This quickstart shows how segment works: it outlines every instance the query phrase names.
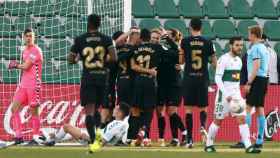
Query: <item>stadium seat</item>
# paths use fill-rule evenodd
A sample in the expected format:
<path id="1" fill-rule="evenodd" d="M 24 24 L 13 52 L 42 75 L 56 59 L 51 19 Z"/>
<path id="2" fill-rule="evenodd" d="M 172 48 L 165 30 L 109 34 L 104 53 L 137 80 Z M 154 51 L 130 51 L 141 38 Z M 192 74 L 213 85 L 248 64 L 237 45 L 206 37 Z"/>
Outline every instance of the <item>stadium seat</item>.
<path id="1" fill-rule="evenodd" d="M 203 4 L 203 10 L 206 16 L 208 16 L 210 18 L 228 18 L 228 14 L 223 1 L 221 0 L 205 0 Z"/>
<path id="2" fill-rule="evenodd" d="M 9 14 L 9 15 L 16 16 L 24 16 L 29 15 L 30 12 L 29 11 L 28 4 L 24 1 L 16 1 L 12 2 L 10 1 L 6 1 L 4 2 L 5 12 Z"/>
<path id="3" fill-rule="evenodd" d="M 173 0 L 155 0 L 154 3 L 154 7 L 156 15 L 157 15 L 161 18 L 174 18 L 179 17 L 179 14 L 178 14 L 176 6 Z"/>
<path id="4" fill-rule="evenodd" d="M 180 14 L 181 15 L 188 18 L 197 17 L 203 17 L 203 12 L 201 7 L 198 1 L 196 0 L 180 0 L 178 5 L 178 9 Z"/>
<path id="5" fill-rule="evenodd" d="M 50 61 L 45 61 L 43 64 L 42 75 L 42 79 L 43 83 L 60 83 L 59 72 L 59 70 L 55 67 L 53 63 L 50 63 Z"/>
<path id="6" fill-rule="evenodd" d="M 215 52 L 218 59 L 222 54 L 223 54 L 223 52 L 222 48 L 219 43 L 215 42 L 213 42 L 216 52 Z"/>
<path id="7" fill-rule="evenodd" d="M 63 16 L 72 16 L 70 17 L 75 16 L 86 15 L 87 11 L 86 13 L 86 6 L 81 6 L 85 4 L 81 3 L 83 2 L 79 3 L 75 0 L 59 0 L 61 1 L 56 1 L 58 2 L 57 11 L 58 15 Z"/>
<path id="8" fill-rule="evenodd" d="M 273 1 L 271 0 L 255 0 L 253 3 L 252 10 L 256 16 L 260 18 L 264 18 L 273 19 L 278 18 L 276 11 L 276 9 L 274 7 Z"/>
<path id="9" fill-rule="evenodd" d="M 86 23 L 87 25 L 87 21 L 85 19 L 81 20 L 80 18 L 69 18 L 65 21 L 66 31 L 67 36 L 74 37 L 75 37 L 81 34 L 82 33 L 86 32 L 87 28 Z M 103 18 L 102 23 L 106 20 L 104 19 Z M 101 29 L 102 31 L 102 28 Z"/>
<path id="10" fill-rule="evenodd" d="M 4 40 L 0 41 L 0 45 L 3 51 L 4 57 L 4 58 L 12 60 L 10 59 L 18 59 L 16 60 L 20 59 L 21 55 L 20 49 L 21 43 L 19 40 L 13 39 L 2 39 Z"/>
<path id="11" fill-rule="evenodd" d="M 80 83 L 81 70 L 79 66 L 79 64 L 69 64 L 66 62 L 60 62 L 59 70 L 59 74 L 61 83 L 67 83 L 69 84 Z"/>
<path id="12" fill-rule="evenodd" d="M 264 25 L 264 33 L 270 38 L 268 39 L 275 40 L 280 40 L 280 21 L 266 21 Z"/>
<path id="13" fill-rule="evenodd" d="M 50 16 L 50 17 L 55 15 L 56 11 L 55 7 L 52 0 L 35 0 L 30 2 L 29 3 L 29 8 L 30 14 L 32 14 L 37 17 L 39 17 Z"/>
<path id="14" fill-rule="evenodd" d="M 6 18 L 2 16 L 0 18 L 0 37 L 15 37 L 17 35 L 16 31 L 13 30 L 13 26 L 12 22 L 10 18 Z"/>
<path id="15" fill-rule="evenodd" d="M 210 39 L 211 39 L 215 38 L 215 34 L 213 32 L 209 21 L 203 20 L 202 21 L 202 34 L 206 37 Z"/>
<path id="16" fill-rule="evenodd" d="M 277 11 L 277 15 L 280 16 L 280 1 L 278 1 L 276 9 Z"/>
<path id="17" fill-rule="evenodd" d="M 149 1 L 150 0 L 140 0 L 142 1 L 137 0 L 133 0 L 132 3 L 132 15 L 137 18 L 150 18 L 154 17 L 154 14 L 153 9 Z"/>
<path id="18" fill-rule="evenodd" d="M 185 22 L 183 20 L 175 19 L 170 19 L 172 20 L 167 20 L 164 24 L 164 28 L 166 29 L 175 28 L 179 30 L 185 37 L 189 35 Z"/>
<path id="19" fill-rule="evenodd" d="M 274 45 L 274 49 L 279 57 L 280 55 L 280 42 L 279 42 Z"/>
<path id="20" fill-rule="evenodd" d="M 51 41 L 51 42 L 49 46 L 49 48 L 51 55 L 51 57 L 57 60 L 66 60 L 67 56 L 68 52 L 69 53 L 71 45 L 72 44 L 64 39 L 58 39 Z"/>
<path id="21" fill-rule="evenodd" d="M 235 34 L 235 28 L 232 22 L 228 20 L 216 20 L 213 25 L 213 31 L 216 35 L 218 38 L 227 39 L 228 39 L 234 36 Z"/>
<path id="22" fill-rule="evenodd" d="M 230 15 L 235 18 L 241 19 L 252 18 L 253 16 L 249 3 L 248 4 L 247 0 L 230 0 L 228 4 L 228 10 Z"/>
<path id="23" fill-rule="evenodd" d="M 245 39 L 248 39 L 248 28 L 251 26 L 258 25 L 258 23 L 256 21 L 252 20 L 242 20 L 244 21 L 240 21 L 238 24 L 237 28 L 239 36 L 241 36 Z"/>
<path id="24" fill-rule="evenodd" d="M 141 29 L 144 28 L 150 29 L 157 28 L 161 27 L 160 21 L 155 19 L 142 19 L 139 24 L 139 26 Z"/>
<path id="25" fill-rule="evenodd" d="M 23 17 L 18 17 L 15 21 L 15 31 L 19 32 L 17 33 L 20 34 L 27 28 L 36 28 L 37 26 L 37 24 L 34 19 L 33 19 L 29 16 L 21 16 Z"/>
<path id="26" fill-rule="evenodd" d="M 49 18 L 45 18 L 40 21 L 40 25 L 39 29 L 40 35 L 51 38 L 62 38 L 66 36 L 65 28 L 64 24 L 62 24 L 58 18 L 54 18 L 48 17 Z"/>

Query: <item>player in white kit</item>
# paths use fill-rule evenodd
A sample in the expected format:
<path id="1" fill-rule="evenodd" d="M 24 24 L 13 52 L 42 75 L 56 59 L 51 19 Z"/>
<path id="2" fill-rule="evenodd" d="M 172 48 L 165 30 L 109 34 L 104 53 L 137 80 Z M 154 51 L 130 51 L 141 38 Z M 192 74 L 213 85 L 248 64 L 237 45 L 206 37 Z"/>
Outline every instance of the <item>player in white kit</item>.
<path id="1" fill-rule="evenodd" d="M 215 103 L 214 116 L 214 120 L 211 124 L 208 130 L 208 134 L 206 143 L 205 152 L 216 152 L 214 145 L 214 140 L 220 126 L 223 120 L 231 113 L 231 116 L 236 118 L 239 124 L 239 129 L 242 140 L 244 142 L 246 149 L 246 153 L 260 153 L 260 150 L 253 147 L 250 140 L 250 133 L 248 125 L 245 122 L 245 118 L 246 114 L 245 109 L 245 102 L 241 96 L 240 87 L 240 73 L 242 66 L 242 62 L 239 56 L 241 53 L 243 46 L 243 42 L 241 37 L 234 37 L 230 39 L 230 52 L 225 54 L 220 57 L 216 70 L 215 81 L 218 87 Z M 233 101 L 240 102 L 240 107 L 237 111 L 233 111 L 231 107 Z"/>

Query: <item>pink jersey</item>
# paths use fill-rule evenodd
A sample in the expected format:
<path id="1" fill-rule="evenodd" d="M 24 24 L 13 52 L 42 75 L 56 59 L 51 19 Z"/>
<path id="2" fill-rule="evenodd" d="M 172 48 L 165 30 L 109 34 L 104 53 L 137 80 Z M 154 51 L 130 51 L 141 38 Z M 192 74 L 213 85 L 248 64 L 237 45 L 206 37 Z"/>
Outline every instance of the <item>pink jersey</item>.
<path id="1" fill-rule="evenodd" d="M 26 47 L 23 52 L 23 62 L 29 60 L 32 62 L 32 66 L 29 69 L 25 70 L 22 71 L 22 76 L 20 86 L 23 88 L 38 88 L 41 86 L 42 70 L 43 57 L 41 49 L 36 45 L 35 45 L 31 47 Z"/>

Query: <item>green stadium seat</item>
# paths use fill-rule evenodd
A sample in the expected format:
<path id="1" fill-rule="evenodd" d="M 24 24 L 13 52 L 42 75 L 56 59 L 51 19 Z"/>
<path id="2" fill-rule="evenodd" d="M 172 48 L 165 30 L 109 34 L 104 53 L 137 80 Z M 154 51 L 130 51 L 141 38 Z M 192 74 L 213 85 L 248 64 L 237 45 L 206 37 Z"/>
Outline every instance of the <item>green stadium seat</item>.
<path id="1" fill-rule="evenodd" d="M 276 9 L 274 7 L 273 1 L 271 0 L 255 0 L 253 3 L 252 10 L 257 17 L 262 18 L 274 19 L 278 18 L 276 11 Z"/>
<path id="2" fill-rule="evenodd" d="M 264 25 L 264 33 L 270 38 L 268 39 L 275 40 L 280 40 L 280 21 L 266 21 Z"/>
<path id="3" fill-rule="evenodd" d="M 5 9 L 3 4 L 0 4 L 0 16 L 6 15 L 5 14 Z"/>
<path id="4" fill-rule="evenodd" d="M 64 39 L 59 39 L 61 40 L 54 40 L 50 43 L 49 48 L 52 59 L 53 58 L 57 60 L 66 60 L 67 56 L 67 55 L 69 52 L 72 44 Z"/>
<path id="5" fill-rule="evenodd" d="M 87 28 L 86 26 L 87 22 L 85 21 L 81 21 L 81 19 L 79 18 L 69 18 L 65 21 L 66 31 L 66 35 L 71 37 L 75 37 L 87 31 L 86 27 Z M 104 20 L 101 21 L 104 22 Z"/>
<path id="6" fill-rule="evenodd" d="M 209 21 L 203 20 L 202 21 L 202 34 L 206 37 L 210 39 L 214 39 L 215 38 L 215 34 L 213 32 Z"/>
<path id="7" fill-rule="evenodd" d="M 215 42 L 213 42 L 216 52 L 215 52 L 218 59 L 222 54 L 223 54 L 223 52 L 222 48 L 219 43 Z"/>
<path id="8" fill-rule="evenodd" d="M 160 21 L 155 19 L 142 19 L 139 24 L 139 27 L 142 28 L 152 29 L 161 27 Z"/>
<path id="9" fill-rule="evenodd" d="M 252 20 L 244 20 L 239 22 L 237 27 L 238 33 L 238 34 L 244 38 L 244 39 L 248 39 L 248 28 L 251 26 L 258 25 L 258 23 L 256 21 Z"/>
<path id="10" fill-rule="evenodd" d="M 228 20 L 216 20 L 213 25 L 213 31 L 216 35 L 218 38 L 227 39 L 228 39 L 232 37 L 236 34 L 235 32 L 235 28 L 232 22 Z"/>
<path id="11" fill-rule="evenodd" d="M 42 79 L 43 83 L 60 83 L 59 70 L 55 67 L 53 63 L 50 63 L 50 61 L 45 61 L 43 64 L 42 75 Z"/>
<path id="12" fill-rule="evenodd" d="M 205 0 L 203 6 L 204 11 L 205 15 L 209 17 L 210 18 L 228 18 L 227 8 L 226 10 L 225 5 L 223 1 L 221 0 Z"/>
<path id="13" fill-rule="evenodd" d="M 280 42 L 279 42 L 274 45 L 274 49 L 279 57 L 280 55 Z"/>
<path id="14" fill-rule="evenodd" d="M 0 43 L 1 48 L 0 50 L 2 50 L 4 55 L 4 58 L 9 59 L 18 59 L 16 60 L 20 59 L 21 55 L 20 49 L 21 43 L 19 40 L 13 39 L 3 39 Z"/>
<path id="15" fill-rule="evenodd" d="M 37 17 L 41 17 L 48 16 L 50 17 L 55 16 L 56 12 L 55 6 L 52 0 L 34 0 L 30 2 L 28 3 L 30 3 L 29 8 L 30 14 L 32 14 Z"/>
<path id="16" fill-rule="evenodd" d="M 230 15 L 235 18 L 242 19 L 252 18 L 253 16 L 249 3 L 248 4 L 247 0 L 230 0 L 228 4 L 228 10 Z"/>
<path id="17" fill-rule="evenodd" d="M 175 19 L 170 19 L 172 20 L 167 20 L 164 24 L 164 28 L 167 29 L 169 29 L 174 28 L 179 30 L 184 36 L 185 37 L 189 35 L 185 22 L 183 20 Z"/>
<path id="18" fill-rule="evenodd" d="M 13 25 L 11 19 L 7 18 L 1 16 L 0 19 L 0 37 L 15 37 L 17 34 L 17 32 L 13 30 Z"/>
<path id="19" fill-rule="evenodd" d="M 9 1 L 5 1 L 4 4 L 4 6 L 6 10 L 5 12 L 9 14 L 9 15 L 16 16 L 24 16 L 29 15 L 30 12 L 29 11 L 28 4 L 24 1 L 15 1 L 13 2 Z"/>
<path id="20" fill-rule="evenodd" d="M 150 18 L 154 17 L 154 14 L 153 9 L 149 1 L 150 0 L 140 0 L 142 1 L 137 0 L 133 0 L 132 3 L 132 15 L 137 18 Z"/>
<path id="21" fill-rule="evenodd" d="M 203 17 L 203 11 L 198 1 L 196 0 L 180 0 L 178 5 L 178 9 L 180 14 L 181 15 L 188 18 L 197 17 Z"/>
<path id="22" fill-rule="evenodd" d="M 66 33 L 64 24 L 62 24 L 58 18 L 54 18 L 48 17 L 50 18 L 45 18 L 40 21 L 40 25 L 39 30 L 40 35 L 51 38 L 61 38 L 66 37 Z"/>
<path id="23" fill-rule="evenodd" d="M 61 79 L 61 83 L 75 84 L 80 83 L 81 70 L 79 66 L 79 64 L 69 64 L 66 62 L 60 62 L 59 70 L 59 74 Z"/>
<path id="24" fill-rule="evenodd" d="M 276 9 L 277 11 L 277 15 L 280 16 L 280 1 L 278 1 Z"/>
<path id="25" fill-rule="evenodd" d="M 59 0 L 61 1 L 56 1 L 58 2 L 57 7 L 57 13 L 61 16 L 76 16 L 84 14 L 84 15 L 86 14 L 85 9 L 82 9 L 86 7 L 87 6 L 82 7 L 82 6 L 80 7 L 76 0 Z"/>
<path id="26" fill-rule="evenodd" d="M 179 14 L 178 14 L 176 6 L 173 0 L 155 0 L 154 3 L 155 13 L 161 18 L 175 18 L 179 17 Z"/>
<path id="27" fill-rule="evenodd" d="M 37 24 L 34 19 L 33 19 L 29 16 L 24 16 L 22 17 L 18 17 L 15 21 L 15 32 L 16 30 L 18 34 L 20 34 L 27 28 L 33 28 L 33 29 L 37 27 Z"/>

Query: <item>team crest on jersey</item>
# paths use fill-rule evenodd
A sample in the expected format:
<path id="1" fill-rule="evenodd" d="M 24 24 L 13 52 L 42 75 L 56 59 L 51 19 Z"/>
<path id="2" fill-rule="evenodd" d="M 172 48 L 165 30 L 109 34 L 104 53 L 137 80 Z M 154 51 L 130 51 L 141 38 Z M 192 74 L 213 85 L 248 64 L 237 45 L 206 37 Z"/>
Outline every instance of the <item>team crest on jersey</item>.
<path id="1" fill-rule="evenodd" d="M 240 80 L 240 73 L 233 73 L 232 76 L 233 79 L 236 80 Z"/>

